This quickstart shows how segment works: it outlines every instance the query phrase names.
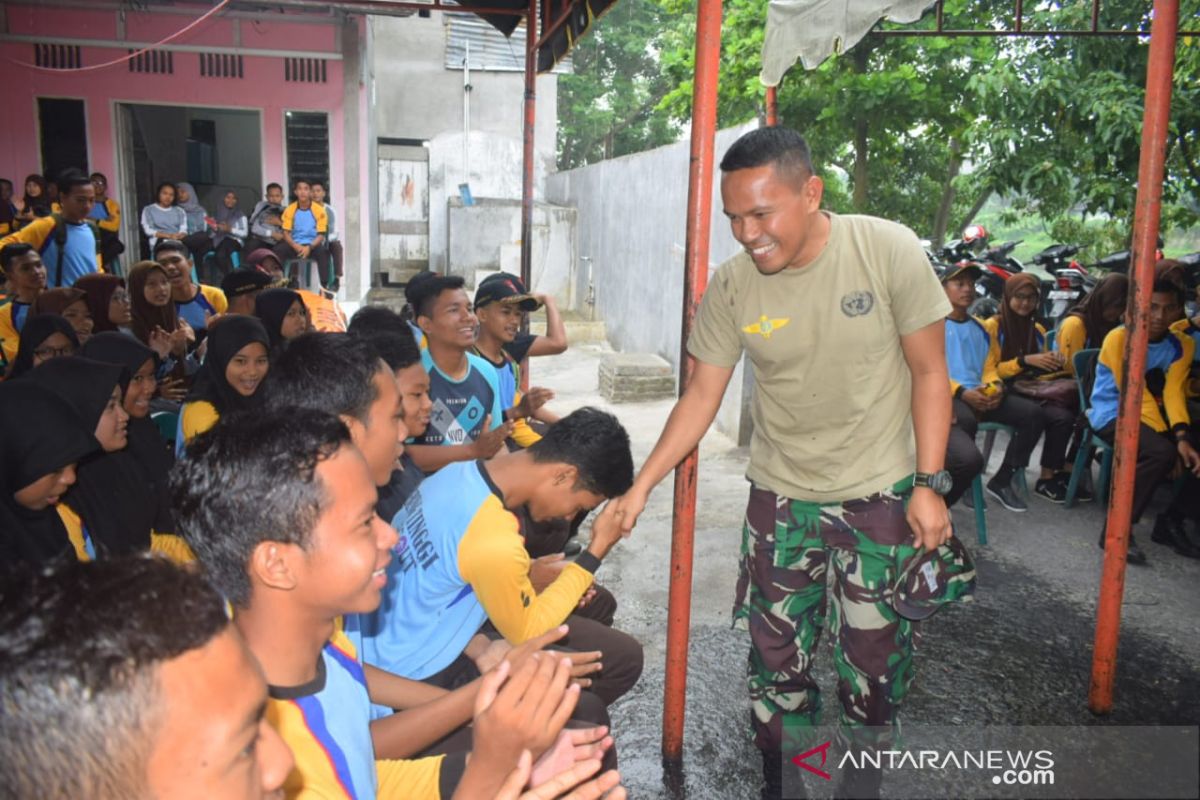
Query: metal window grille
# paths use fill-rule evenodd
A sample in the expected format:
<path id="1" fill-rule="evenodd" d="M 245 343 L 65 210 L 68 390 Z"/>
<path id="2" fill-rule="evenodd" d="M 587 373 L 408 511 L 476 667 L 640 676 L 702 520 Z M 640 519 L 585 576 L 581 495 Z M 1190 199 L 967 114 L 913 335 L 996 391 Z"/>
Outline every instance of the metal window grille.
<path id="1" fill-rule="evenodd" d="M 244 60 L 242 55 L 202 53 L 199 57 L 200 77 L 240 79 L 244 77 Z"/>
<path id="2" fill-rule="evenodd" d="M 53 69 L 74 69 L 82 66 L 81 47 L 77 45 L 45 44 L 34 44 L 34 56 L 36 66 Z"/>
<path id="3" fill-rule="evenodd" d="M 285 82 L 327 83 L 327 63 L 325 59 L 303 58 L 284 58 Z"/>
<path id="4" fill-rule="evenodd" d="M 129 59 L 129 72 L 134 73 L 159 74 L 174 74 L 173 59 L 173 53 L 168 51 L 151 50 L 137 54 L 134 58 Z M 132 55 L 135 51 L 130 49 L 128 54 Z"/>

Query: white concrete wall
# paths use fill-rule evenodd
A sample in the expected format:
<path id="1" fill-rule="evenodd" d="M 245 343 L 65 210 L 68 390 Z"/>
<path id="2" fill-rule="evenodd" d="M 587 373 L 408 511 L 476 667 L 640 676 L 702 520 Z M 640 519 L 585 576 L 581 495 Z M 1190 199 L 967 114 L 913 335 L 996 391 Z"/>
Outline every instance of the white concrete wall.
<path id="1" fill-rule="evenodd" d="M 657 353 L 678 367 L 680 352 L 689 144 L 687 140 L 658 149 L 551 175 L 546 180 L 547 201 L 578 209 L 579 257 L 592 260 L 597 317 L 605 321 L 610 342 L 619 351 Z M 710 252 L 710 274 L 739 248 L 723 215 L 718 181 L 714 181 Z M 739 366 L 718 417 L 718 426 L 736 439 L 742 423 L 743 381 Z M 716 141 L 716 162 L 736 139 L 754 125 L 719 131 Z"/>
<path id="2" fill-rule="evenodd" d="M 449 273 L 462 276 L 474 287 L 477 272 L 502 269 L 513 274 L 520 274 L 521 207 L 519 201 L 479 199 L 471 206 L 464 206 L 454 197 L 449 206 Z M 534 208 L 532 238 L 531 291 L 552 294 L 561 309 L 576 308 L 581 299 L 575 292 L 577 263 L 576 209 L 538 203 Z"/>
<path id="3" fill-rule="evenodd" d="M 447 269 L 447 199 L 458 195 L 458 184 L 468 181 L 474 196 L 517 200 L 521 198 L 524 76 L 519 72 L 470 71 L 470 132 L 464 170 L 463 137 L 463 71 L 444 67 L 446 33 L 441 14 L 433 11 L 430 18 L 370 17 L 373 33 L 373 90 L 374 136 L 381 139 L 406 139 L 429 142 L 430 196 L 429 219 L 430 269 Z M 553 74 L 537 78 L 535 196 L 540 197 L 543 178 L 556 159 L 557 79 Z"/>

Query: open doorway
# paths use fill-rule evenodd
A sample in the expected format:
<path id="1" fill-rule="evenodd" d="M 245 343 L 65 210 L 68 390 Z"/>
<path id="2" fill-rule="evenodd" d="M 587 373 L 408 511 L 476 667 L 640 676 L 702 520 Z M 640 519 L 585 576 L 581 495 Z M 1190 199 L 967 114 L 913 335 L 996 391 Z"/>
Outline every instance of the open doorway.
<path id="1" fill-rule="evenodd" d="M 138 224 L 142 208 L 154 202 L 154 189 L 162 182 L 189 182 L 195 187 L 198 201 L 211 215 L 220 206 L 227 191 L 236 191 L 240 207 L 248 214 L 262 197 L 263 176 L 260 111 L 121 103 L 118 107 L 118 151 L 120 159 L 120 184 L 115 187 L 126 211 L 123 216 L 123 233 L 128 252 L 149 258 L 147 244 Z"/>

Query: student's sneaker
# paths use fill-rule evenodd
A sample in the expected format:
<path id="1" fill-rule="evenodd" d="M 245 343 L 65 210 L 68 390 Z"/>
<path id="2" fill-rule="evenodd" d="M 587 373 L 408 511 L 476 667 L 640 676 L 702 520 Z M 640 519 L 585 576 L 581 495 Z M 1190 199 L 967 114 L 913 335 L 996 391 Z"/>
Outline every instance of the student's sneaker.
<path id="1" fill-rule="evenodd" d="M 1012 487 L 1011 482 L 1001 485 L 994 478 L 986 484 L 986 491 L 1008 510 L 1015 512 L 1025 512 L 1029 508 L 1025 502 Z"/>
<path id="2" fill-rule="evenodd" d="M 1038 479 L 1033 493 L 1053 503 L 1062 504 L 1065 502 L 1066 492 L 1066 485 L 1057 476 L 1047 479 Z"/>

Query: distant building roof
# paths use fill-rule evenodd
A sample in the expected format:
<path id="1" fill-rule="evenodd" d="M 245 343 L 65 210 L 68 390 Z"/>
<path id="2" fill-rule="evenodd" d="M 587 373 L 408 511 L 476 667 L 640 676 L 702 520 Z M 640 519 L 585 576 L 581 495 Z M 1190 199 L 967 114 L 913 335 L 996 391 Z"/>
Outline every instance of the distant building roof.
<path id="1" fill-rule="evenodd" d="M 462 69 L 469 41 L 470 55 L 470 68 L 474 70 L 503 72 L 510 71 L 523 72 L 526 42 L 524 24 L 517 28 L 510 37 L 506 37 L 485 20 L 473 14 L 457 13 L 443 14 L 447 39 L 444 66 L 448 69 Z M 571 59 L 568 55 L 551 70 L 555 74 L 572 73 Z"/>

